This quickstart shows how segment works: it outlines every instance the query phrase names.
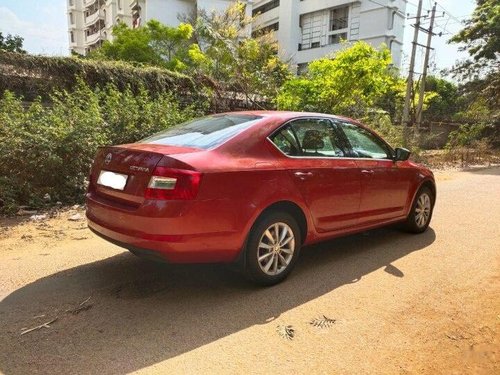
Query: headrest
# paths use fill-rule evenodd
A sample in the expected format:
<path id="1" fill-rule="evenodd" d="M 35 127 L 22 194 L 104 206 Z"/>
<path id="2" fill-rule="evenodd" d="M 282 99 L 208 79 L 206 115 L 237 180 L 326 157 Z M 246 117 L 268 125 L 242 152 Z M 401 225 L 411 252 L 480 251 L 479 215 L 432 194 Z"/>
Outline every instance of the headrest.
<path id="1" fill-rule="evenodd" d="M 307 130 L 304 135 L 303 139 L 302 146 L 304 149 L 313 150 L 323 149 L 324 147 L 324 142 L 321 135 L 320 131 L 316 130 Z"/>

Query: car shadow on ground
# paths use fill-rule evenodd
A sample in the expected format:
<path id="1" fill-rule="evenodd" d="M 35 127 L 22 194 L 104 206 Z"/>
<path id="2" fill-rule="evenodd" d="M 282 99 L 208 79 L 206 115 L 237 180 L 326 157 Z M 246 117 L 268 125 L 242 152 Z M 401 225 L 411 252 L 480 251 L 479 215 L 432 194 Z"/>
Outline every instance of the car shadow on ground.
<path id="1" fill-rule="evenodd" d="M 254 325 L 273 324 L 268 321 L 287 311 L 350 283 L 362 281 L 363 276 L 381 268 L 399 279 L 405 275 L 390 263 L 415 251 L 424 249 L 435 241 L 436 234 L 431 228 L 422 235 L 410 235 L 388 228 L 330 241 L 304 249 L 295 270 L 284 283 L 268 288 L 259 288 L 244 281 L 240 275 L 220 265 L 163 265 L 141 260 L 126 252 L 103 260 L 69 269 L 38 280 L 8 295 L 0 304 L 0 371 L 6 374 L 45 373 L 126 373 L 143 368 L 187 352 Z M 39 324 L 56 316 L 60 318 L 48 329 L 44 328 L 23 336 L 19 334 L 22 328 L 34 324 L 33 315 L 46 315 L 36 320 Z M 90 295 L 92 308 L 74 315 L 64 311 L 76 305 Z"/>

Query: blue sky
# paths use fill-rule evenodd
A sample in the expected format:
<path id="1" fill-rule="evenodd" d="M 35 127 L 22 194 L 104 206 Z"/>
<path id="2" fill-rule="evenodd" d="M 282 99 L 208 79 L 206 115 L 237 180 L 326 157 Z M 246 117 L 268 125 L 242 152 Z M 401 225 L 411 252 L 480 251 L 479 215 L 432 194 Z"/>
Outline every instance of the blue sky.
<path id="1" fill-rule="evenodd" d="M 66 7 L 66 0 L 0 0 L 0 30 L 4 35 L 9 33 L 21 35 L 24 39 L 24 43 L 25 49 L 31 53 L 53 55 L 67 55 L 69 42 L 68 39 Z"/>
<path id="2" fill-rule="evenodd" d="M 67 17 L 66 12 L 66 0 L 0 0 L 0 31 L 6 34 L 10 33 L 21 35 L 24 39 L 24 46 L 30 53 L 52 55 L 68 55 Z M 435 50 L 431 55 L 431 63 L 435 62 L 437 69 L 449 67 L 458 59 L 468 56 L 464 53 L 458 53 L 456 45 L 448 45 L 446 42 L 450 35 L 446 35 L 442 37 L 433 39 L 433 46 Z M 471 14 L 475 6 L 475 0 L 438 0 L 440 12 L 444 9 L 459 20 L 462 20 Z M 405 30 L 405 45 L 404 50 L 406 56 L 403 60 L 403 71 L 408 64 L 413 30 L 408 23 Z M 438 20 L 438 25 L 442 26 L 439 30 L 446 25 L 446 29 L 451 33 L 455 33 L 461 28 L 461 24 L 455 19 L 451 19 L 447 16 Z M 415 14 L 417 0 L 408 0 L 407 13 Z M 424 49 L 419 49 L 417 56 L 417 67 L 421 65 Z M 424 10 L 431 9 L 433 0 L 424 0 Z M 425 43 L 425 35 L 421 34 L 420 43 Z"/>
<path id="3" fill-rule="evenodd" d="M 437 10 L 436 14 L 442 18 L 436 18 L 436 32 L 446 31 L 450 34 L 439 37 L 433 37 L 432 42 L 433 51 L 431 51 L 430 59 L 431 67 L 430 72 L 435 73 L 440 69 L 452 67 L 456 60 L 467 58 L 468 56 L 467 52 L 459 52 L 456 44 L 448 44 L 447 42 L 451 36 L 463 28 L 461 21 L 470 17 L 477 3 L 473 0 L 437 0 Z M 409 63 L 409 56 L 411 52 L 411 42 L 413 39 L 414 28 L 410 26 L 416 20 L 408 20 L 405 27 L 404 44 L 403 71 L 407 71 Z M 420 73 L 423 63 L 423 57 L 425 49 L 418 47 L 416 57 L 416 71 Z M 407 6 L 406 13 L 410 13 L 410 17 L 416 15 L 418 0 L 409 0 Z M 423 0 L 423 14 L 432 9 L 434 1 L 430 0 Z M 419 43 L 426 44 L 427 35 L 420 32 L 419 39 Z M 443 17 L 441 17 L 444 10 L 448 13 Z M 423 27 L 429 27 L 427 22 Z M 436 67 L 432 68 L 434 62 Z M 450 17 L 451 14 L 454 18 Z"/>

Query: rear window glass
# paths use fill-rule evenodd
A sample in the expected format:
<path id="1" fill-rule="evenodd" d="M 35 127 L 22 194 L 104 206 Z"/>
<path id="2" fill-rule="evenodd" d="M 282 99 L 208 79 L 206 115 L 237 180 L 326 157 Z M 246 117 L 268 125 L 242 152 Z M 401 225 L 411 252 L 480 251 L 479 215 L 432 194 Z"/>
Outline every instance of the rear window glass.
<path id="1" fill-rule="evenodd" d="M 146 143 L 190 147 L 207 149 L 217 146 L 246 129 L 262 118 L 261 116 L 237 114 L 224 114 L 220 115 L 213 115 L 193 120 L 168 129 L 139 141 L 139 143 Z"/>

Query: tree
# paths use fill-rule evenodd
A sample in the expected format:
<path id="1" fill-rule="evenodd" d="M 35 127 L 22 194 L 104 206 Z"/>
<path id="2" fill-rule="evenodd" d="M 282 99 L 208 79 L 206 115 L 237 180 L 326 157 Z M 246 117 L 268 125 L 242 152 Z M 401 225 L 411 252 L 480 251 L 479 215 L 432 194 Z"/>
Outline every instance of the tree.
<path id="1" fill-rule="evenodd" d="M 14 35 L 8 34 L 4 37 L 2 33 L 0 31 L 0 50 L 8 51 L 10 52 L 25 53 L 27 52 L 23 49 L 23 45 L 24 39 L 18 35 Z"/>
<path id="2" fill-rule="evenodd" d="M 186 17 L 185 21 L 191 23 L 194 29 L 193 38 L 194 44 L 189 52 L 194 70 L 207 76 L 214 81 L 221 87 L 222 91 L 243 94 L 251 101 L 255 93 L 263 100 L 273 101 L 276 97 L 280 88 L 292 75 L 287 61 L 281 58 L 278 53 L 278 46 L 271 33 L 260 33 L 257 38 L 251 38 L 249 34 L 249 28 L 253 21 L 252 17 L 245 16 L 245 5 L 241 2 L 236 2 L 221 13 L 213 12 L 209 13 L 202 9 L 190 17 Z M 258 101 L 253 104 L 259 106 Z"/>
<path id="3" fill-rule="evenodd" d="M 491 108 L 498 108 L 500 104 L 500 3 L 496 0 L 477 0 L 477 5 L 470 20 L 465 21 L 465 27 L 458 33 L 451 38 L 449 42 L 464 44 L 460 49 L 469 52 L 470 58 L 456 65 L 452 71 L 454 75 L 468 81 L 475 81 L 468 88 L 475 90 L 476 95 L 481 94 L 488 102 Z"/>
<path id="4" fill-rule="evenodd" d="M 379 98 L 388 92 L 396 82 L 395 76 L 391 71 L 391 53 L 385 46 L 377 50 L 365 42 L 360 41 L 349 47 L 347 45 L 335 54 L 309 63 L 308 71 L 305 75 L 296 77 L 286 82 L 278 97 L 278 105 L 280 109 L 315 111 L 329 113 L 341 114 L 352 117 L 361 117 L 367 113 L 368 108 L 372 107 Z"/>
<path id="5" fill-rule="evenodd" d="M 471 19 L 465 21 L 465 27 L 457 34 L 449 40 L 453 43 L 465 43 L 465 46 L 460 49 L 466 50 L 475 62 L 493 61 L 498 59 L 500 51 L 500 3 L 496 0 L 477 0 L 477 6 L 472 15 Z"/>
<path id="6" fill-rule="evenodd" d="M 156 20 L 151 20 L 143 27 L 132 29 L 123 23 L 120 23 L 113 28 L 114 41 L 106 41 L 103 46 L 90 56 L 94 58 L 100 58 L 133 62 L 159 66 L 175 70 L 181 70 L 185 69 L 185 65 L 183 61 L 186 59 L 190 44 L 190 39 L 193 31 L 190 25 L 181 23 L 178 27 L 170 27 L 162 24 Z"/>
<path id="7" fill-rule="evenodd" d="M 426 111 L 425 110 L 426 119 L 430 121 L 452 121 L 455 114 L 463 108 L 464 102 L 463 98 L 459 95 L 459 90 L 456 84 L 445 79 L 434 76 L 428 76 L 426 80 L 425 87 L 426 93 L 430 92 L 435 94 L 428 99 L 428 105 Z"/>
<path id="8" fill-rule="evenodd" d="M 477 5 L 471 18 L 465 22 L 465 27 L 450 39 L 450 43 L 460 43 L 464 45 L 460 49 L 469 52 L 469 59 L 456 65 L 452 71 L 455 76 L 463 79 L 467 82 L 461 87 L 462 94 L 467 102 L 467 110 L 461 115 L 468 118 L 475 117 L 478 112 L 482 113 L 483 119 L 487 119 L 485 123 L 488 128 L 487 132 L 494 145 L 500 144 L 500 3 L 495 0 L 477 0 Z"/>

